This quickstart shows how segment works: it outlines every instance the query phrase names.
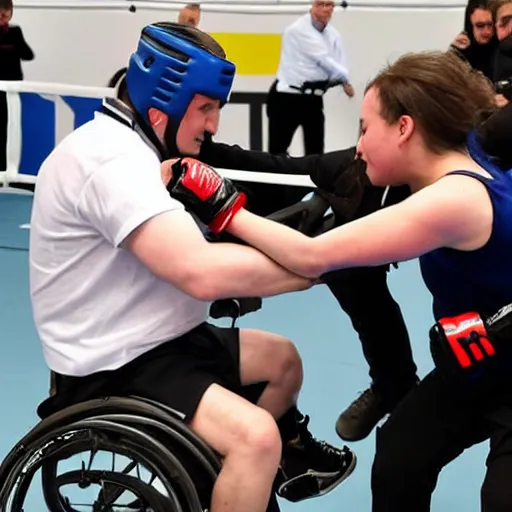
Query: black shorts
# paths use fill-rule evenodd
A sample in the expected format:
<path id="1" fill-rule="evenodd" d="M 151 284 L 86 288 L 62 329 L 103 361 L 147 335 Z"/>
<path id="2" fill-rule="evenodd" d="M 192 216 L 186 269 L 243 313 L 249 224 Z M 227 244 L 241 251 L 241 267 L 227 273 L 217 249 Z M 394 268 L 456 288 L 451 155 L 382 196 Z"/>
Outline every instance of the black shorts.
<path id="1" fill-rule="evenodd" d="M 39 406 L 38 415 L 42 418 L 71 405 L 92 399 L 110 396 L 137 396 L 150 399 L 168 406 L 183 414 L 184 420 L 190 420 L 207 388 L 214 383 L 255 402 L 264 387 L 258 386 L 249 390 L 242 386 L 240 378 L 240 349 L 238 328 L 222 328 L 204 323 L 180 337 L 169 341 L 145 353 L 117 370 L 100 372 L 82 377 L 73 377 L 55 374 L 56 393 Z"/>

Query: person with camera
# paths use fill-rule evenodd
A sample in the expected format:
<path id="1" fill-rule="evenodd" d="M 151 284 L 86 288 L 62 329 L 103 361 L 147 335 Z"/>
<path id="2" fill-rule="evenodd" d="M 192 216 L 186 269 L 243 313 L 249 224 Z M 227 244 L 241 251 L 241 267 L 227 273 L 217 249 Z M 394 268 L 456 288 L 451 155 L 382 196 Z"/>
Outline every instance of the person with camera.
<path id="1" fill-rule="evenodd" d="M 456 36 L 450 46 L 450 50 L 454 52 L 469 63 L 473 69 L 480 71 L 486 76 L 491 79 L 493 58 L 498 42 L 494 28 L 493 13 L 487 0 L 470 0 L 467 5 L 465 10 L 464 25 L 463 31 Z"/>
<path id="2" fill-rule="evenodd" d="M 496 34 L 499 44 L 494 55 L 492 66 L 492 79 L 495 84 L 497 93 L 496 102 L 500 108 L 507 104 L 512 100 L 512 0 L 499 0 L 494 7 L 494 16 L 495 20 Z"/>

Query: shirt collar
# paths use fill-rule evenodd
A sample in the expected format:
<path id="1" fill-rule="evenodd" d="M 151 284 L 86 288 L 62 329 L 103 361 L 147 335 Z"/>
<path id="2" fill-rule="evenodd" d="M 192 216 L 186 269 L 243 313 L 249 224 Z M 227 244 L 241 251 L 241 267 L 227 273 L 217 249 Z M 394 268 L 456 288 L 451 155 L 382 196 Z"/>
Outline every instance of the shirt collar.
<path id="1" fill-rule="evenodd" d="M 315 20 L 311 14 L 310 15 L 311 22 L 314 28 L 320 32 L 322 32 L 325 30 L 326 26 L 327 25 L 324 25 Z"/>

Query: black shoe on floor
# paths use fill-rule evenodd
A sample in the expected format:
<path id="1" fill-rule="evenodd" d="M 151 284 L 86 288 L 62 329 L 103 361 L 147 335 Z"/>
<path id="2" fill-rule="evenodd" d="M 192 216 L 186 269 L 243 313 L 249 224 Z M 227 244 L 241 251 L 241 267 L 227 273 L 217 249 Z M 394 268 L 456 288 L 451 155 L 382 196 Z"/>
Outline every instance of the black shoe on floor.
<path id="1" fill-rule="evenodd" d="M 277 492 L 279 496 L 292 502 L 297 502 L 326 494 L 335 488 L 351 474 L 356 465 L 356 456 L 347 446 L 339 449 L 325 442 L 315 439 L 307 428 L 309 417 L 305 416 L 299 424 L 299 435 L 297 439 L 288 443 L 283 446 L 283 454 L 278 483 Z"/>

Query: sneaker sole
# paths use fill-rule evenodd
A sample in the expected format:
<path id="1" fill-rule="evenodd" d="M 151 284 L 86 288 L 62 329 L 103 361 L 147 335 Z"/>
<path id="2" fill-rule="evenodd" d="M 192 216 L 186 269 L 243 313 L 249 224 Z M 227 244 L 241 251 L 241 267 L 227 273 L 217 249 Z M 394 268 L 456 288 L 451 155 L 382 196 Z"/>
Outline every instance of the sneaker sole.
<path id="1" fill-rule="evenodd" d="M 290 502 L 296 503 L 304 501 L 326 495 L 337 487 L 347 479 L 353 472 L 357 464 L 357 458 L 356 453 L 352 452 L 353 457 L 351 463 L 345 472 L 342 477 L 335 481 L 329 486 L 316 494 L 296 501 L 292 501 Z M 281 498 L 287 500 L 285 501 L 291 501 L 281 496 Z M 279 497 L 279 488 L 277 493 Z"/>

